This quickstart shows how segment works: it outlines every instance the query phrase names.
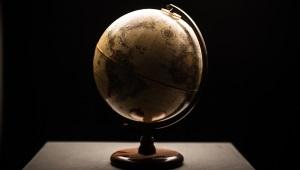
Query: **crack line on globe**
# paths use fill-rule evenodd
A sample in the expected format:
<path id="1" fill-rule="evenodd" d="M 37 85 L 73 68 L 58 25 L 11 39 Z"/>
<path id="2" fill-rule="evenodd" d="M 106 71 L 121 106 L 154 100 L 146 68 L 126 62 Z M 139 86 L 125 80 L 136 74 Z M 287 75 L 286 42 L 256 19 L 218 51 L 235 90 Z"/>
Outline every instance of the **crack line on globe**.
<path id="1" fill-rule="evenodd" d="M 187 90 L 180 88 L 170 85 L 167 84 L 157 80 L 153 79 L 150 78 L 140 73 L 134 71 L 135 75 L 136 75 L 141 78 L 145 79 L 149 81 L 155 82 L 163 86 L 169 87 L 177 90 L 183 91 L 189 93 L 197 92 L 199 90 Z M 122 65 L 120 64 L 114 59 L 110 57 L 109 57 L 105 54 L 104 53 L 98 46 L 97 44 L 96 49 L 104 56 L 106 56 L 104 57 L 118 65 Z"/>

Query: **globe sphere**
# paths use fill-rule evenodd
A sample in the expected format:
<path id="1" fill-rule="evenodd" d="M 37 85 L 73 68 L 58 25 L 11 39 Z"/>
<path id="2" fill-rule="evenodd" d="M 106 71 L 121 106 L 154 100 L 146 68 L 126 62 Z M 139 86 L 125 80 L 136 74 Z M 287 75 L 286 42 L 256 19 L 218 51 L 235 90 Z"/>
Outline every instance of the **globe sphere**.
<path id="1" fill-rule="evenodd" d="M 96 46 L 93 64 L 93 68 L 94 78 L 98 89 L 101 95 L 112 109 L 122 116 L 128 119 L 139 122 L 150 123 L 163 121 L 171 118 L 182 112 L 194 99 L 200 85 L 203 68 L 202 52 L 196 35 L 192 28 L 178 15 L 167 10 L 143 9 L 128 13 L 115 21 L 106 29 Z"/>

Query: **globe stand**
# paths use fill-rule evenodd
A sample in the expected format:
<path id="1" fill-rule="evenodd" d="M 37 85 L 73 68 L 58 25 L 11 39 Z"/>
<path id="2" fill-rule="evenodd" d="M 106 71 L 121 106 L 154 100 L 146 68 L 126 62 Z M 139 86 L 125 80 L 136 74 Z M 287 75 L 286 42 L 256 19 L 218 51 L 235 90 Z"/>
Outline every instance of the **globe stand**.
<path id="1" fill-rule="evenodd" d="M 112 154 L 111 159 L 111 164 L 114 166 L 125 169 L 170 169 L 178 167 L 182 165 L 183 163 L 183 158 L 182 154 L 172 150 L 159 148 L 155 148 L 154 144 L 154 140 L 153 136 L 148 134 L 144 134 L 141 138 L 139 148 L 132 148 L 120 150 Z"/>
<path id="2" fill-rule="evenodd" d="M 120 150 L 116 152 L 111 155 L 111 164 L 119 168 L 128 169 L 171 169 L 176 168 L 182 165 L 184 159 L 183 155 L 176 151 L 172 150 L 159 148 L 155 148 L 154 143 L 154 139 L 151 130 L 164 128 L 175 124 L 184 118 L 194 107 L 198 101 L 199 96 L 201 92 L 197 92 L 193 100 L 190 104 L 182 113 L 175 116 L 170 119 L 165 120 L 147 127 L 140 123 L 136 123 L 135 121 L 126 120 L 132 125 L 145 130 L 140 140 L 140 144 L 139 148 L 131 148 Z M 181 16 L 181 18 L 189 24 L 195 32 L 197 37 L 199 41 L 203 56 L 203 71 L 202 80 L 207 73 L 207 52 L 204 40 L 201 33 L 199 29 L 193 20 L 183 10 L 172 4 L 167 5 L 167 10 L 170 12 L 175 12 Z M 203 84 L 202 82 L 199 87 L 200 89 Z"/>

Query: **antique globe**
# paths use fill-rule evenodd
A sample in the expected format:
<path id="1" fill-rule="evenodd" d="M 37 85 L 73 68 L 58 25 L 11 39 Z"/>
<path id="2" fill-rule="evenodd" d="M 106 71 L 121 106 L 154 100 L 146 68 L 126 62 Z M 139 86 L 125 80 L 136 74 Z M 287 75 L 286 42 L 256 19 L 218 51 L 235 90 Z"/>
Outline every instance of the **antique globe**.
<path id="1" fill-rule="evenodd" d="M 146 127 L 157 128 L 168 126 L 180 120 L 187 115 L 194 106 L 196 102 L 206 65 L 206 50 L 204 42 L 200 32 L 198 28 L 191 18 L 183 11 L 179 8 L 172 4 L 160 10 L 154 9 L 144 9 L 131 12 L 121 17 L 115 21 L 105 30 L 96 46 L 93 64 L 93 70 L 95 82 L 100 93 L 110 107 L 119 115 L 128 122 L 144 128 Z M 165 164 L 163 166 L 177 166 L 181 164 L 183 160 L 183 156 L 175 151 L 168 152 L 156 149 L 153 145 L 153 138 L 150 136 L 144 136 L 141 141 L 141 145 L 138 150 L 132 149 L 116 152 L 112 157 L 112 163 L 118 166 L 149 165 L 154 165 L 153 160 L 162 163 L 156 163 L 155 165 Z M 156 158 L 166 155 L 165 152 L 172 156 L 176 156 L 176 159 L 164 159 L 160 160 Z"/>

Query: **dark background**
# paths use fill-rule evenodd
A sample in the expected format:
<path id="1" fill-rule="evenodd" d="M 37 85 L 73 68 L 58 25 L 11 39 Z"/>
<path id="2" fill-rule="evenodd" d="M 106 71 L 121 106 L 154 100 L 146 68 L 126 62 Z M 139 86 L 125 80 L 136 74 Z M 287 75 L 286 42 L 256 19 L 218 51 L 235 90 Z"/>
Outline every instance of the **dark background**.
<path id="1" fill-rule="evenodd" d="M 209 56 L 209 81 L 206 79 L 201 100 L 196 108 L 186 119 L 174 126 L 161 131 L 156 134 L 157 141 L 231 141 L 253 166 L 258 169 L 288 169 L 293 166 L 295 158 L 291 155 L 296 147 L 294 139 L 296 135 L 296 106 L 300 98 L 293 99 L 296 95 L 296 83 L 292 80 L 298 78 L 296 71 L 296 63 L 293 58 L 295 54 L 292 49 L 292 28 L 293 16 L 292 3 L 288 1 L 270 0 L 244 0 L 152 1 L 79 0 L 29 0 L 25 1 L 9 0 L 2 0 L 3 37 L 4 69 L 3 88 L 4 97 L 3 110 L 3 138 L 1 158 L 1 166 L 10 169 L 21 169 L 42 146 L 47 140 L 100 140 L 111 140 L 115 141 L 124 140 L 137 141 L 139 137 L 139 131 L 135 129 L 123 128 L 110 109 L 101 98 L 96 89 L 92 74 L 92 63 L 94 48 L 103 31 L 116 19 L 124 14 L 137 9 L 148 8 L 160 8 L 171 2 L 183 9 L 195 20 L 203 34 L 207 44 Z"/>

